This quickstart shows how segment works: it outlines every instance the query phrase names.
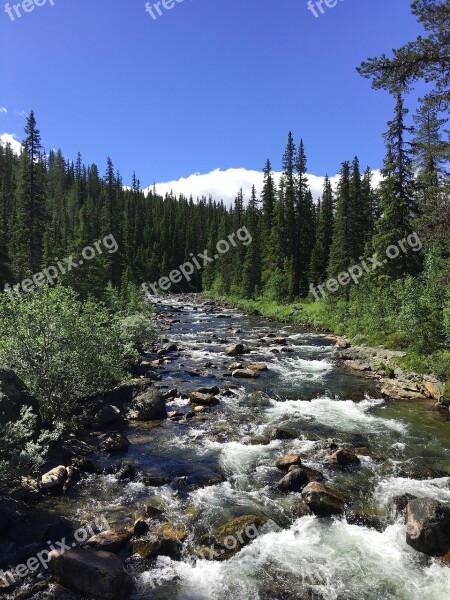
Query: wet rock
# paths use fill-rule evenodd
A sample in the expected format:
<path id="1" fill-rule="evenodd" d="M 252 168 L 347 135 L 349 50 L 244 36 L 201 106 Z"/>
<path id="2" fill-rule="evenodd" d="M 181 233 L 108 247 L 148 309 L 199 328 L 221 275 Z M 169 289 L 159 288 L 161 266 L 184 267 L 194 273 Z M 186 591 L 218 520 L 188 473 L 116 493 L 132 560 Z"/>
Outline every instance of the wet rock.
<path id="1" fill-rule="evenodd" d="M 150 387 L 135 398 L 133 402 L 132 409 L 128 415 L 130 419 L 141 421 L 161 420 L 166 418 L 166 407 L 165 402 L 160 391 L 154 387 Z"/>
<path id="2" fill-rule="evenodd" d="M 42 475 L 41 480 L 41 484 L 42 488 L 46 489 L 50 489 L 62 486 L 67 477 L 67 472 L 66 467 L 61 465 L 57 467 Z"/>
<path id="3" fill-rule="evenodd" d="M 154 471 L 156 472 L 148 472 L 141 476 L 141 480 L 146 486 L 153 487 L 161 487 L 171 482 L 171 478 L 165 474 Z"/>
<path id="4" fill-rule="evenodd" d="M 243 368 L 243 363 L 241 362 L 234 362 L 229 366 L 229 370 L 232 371 Z"/>
<path id="5" fill-rule="evenodd" d="M 295 454 L 290 454 L 282 456 L 278 459 L 276 463 L 276 467 L 281 470 L 288 470 L 292 465 L 297 466 L 301 466 L 301 459 L 299 455 Z"/>
<path id="6" fill-rule="evenodd" d="M 133 526 L 133 532 L 134 536 L 142 536 L 148 533 L 149 529 L 149 526 L 145 519 L 146 518 L 141 517 L 137 519 L 136 519 Z"/>
<path id="7" fill-rule="evenodd" d="M 351 511 L 347 511 L 345 514 L 346 519 L 349 524 L 365 527 L 370 529 L 374 529 L 380 532 L 384 532 L 384 527 L 382 521 L 378 517 L 374 516 L 367 515 L 359 512 Z"/>
<path id="8" fill-rule="evenodd" d="M 238 378 L 250 378 L 248 379 L 254 378 L 258 378 L 259 374 L 255 371 L 248 369 L 237 369 L 232 372 L 232 376 Z"/>
<path id="9" fill-rule="evenodd" d="M 227 314 L 218 314 L 220 315 L 216 315 L 216 319 L 231 319 L 231 316 L 233 315 Z"/>
<path id="10" fill-rule="evenodd" d="M 294 351 L 294 349 L 290 347 L 284 346 L 280 349 L 280 351 L 286 353 L 293 353 Z"/>
<path id="11" fill-rule="evenodd" d="M 324 477 L 322 473 L 312 468 L 302 465 L 302 470 L 304 471 L 310 482 L 315 481 L 321 481 L 325 478 Z M 291 465 L 290 470 L 295 468 L 296 467 L 292 466 Z"/>
<path id="12" fill-rule="evenodd" d="M 305 486 L 309 483 L 309 479 L 303 469 L 297 467 L 290 471 L 278 482 L 277 486 L 280 491 L 287 492 L 298 492 L 302 491 Z"/>
<path id="13" fill-rule="evenodd" d="M 275 345 L 286 345 L 287 341 L 285 337 L 273 337 L 275 338 L 271 339 L 271 343 Z M 268 337 L 270 337 L 269 335 Z"/>
<path id="14" fill-rule="evenodd" d="M 107 530 L 93 536 L 87 540 L 86 545 L 95 550 L 101 550 L 109 552 L 116 553 L 123 549 L 131 538 L 131 531 L 124 529 L 118 530 Z"/>
<path id="15" fill-rule="evenodd" d="M 132 587 L 131 580 L 119 558 L 111 553 L 78 548 L 67 551 L 55 550 L 50 553 L 49 569 L 58 583 L 70 589 L 88 597 L 104 600 L 124 600 L 130 592 Z"/>
<path id="16" fill-rule="evenodd" d="M 246 368 L 253 371 L 259 372 L 268 371 L 268 367 L 267 366 L 265 363 L 249 363 Z"/>
<path id="17" fill-rule="evenodd" d="M 407 493 L 400 496 L 394 497 L 393 502 L 396 514 L 401 513 L 405 511 L 409 501 L 416 499 L 416 497 L 411 494 Z"/>
<path id="18" fill-rule="evenodd" d="M 358 465 L 360 464 L 360 460 L 356 453 L 353 449 L 345 448 L 340 448 L 328 457 L 328 461 L 332 466 L 343 467 Z"/>
<path id="19" fill-rule="evenodd" d="M 237 356 L 244 353 L 245 349 L 243 344 L 239 343 L 227 347 L 224 351 L 226 355 L 232 357 Z"/>
<path id="20" fill-rule="evenodd" d="M 406 517 L 407 525 L 406 540 L 407 544 L 418 551 L 431 556 L 444 556 L 450 549 L 450 505 L 444 504 L 435 500 L 418 498 L 414 500 L 409 501 L 406 510 Z"/>
<path id="21" fill-rule="evenodd" d="M 191 402 L 201 405 L 206 406 L 213 406 L 219 404 L 219 400 L 211 394 L 206 394 L 198 392 L 191 392 L 189 396 Z"/>
<path id="22" fill-rule="evenodd" d="M 105 425 L 119 421 L 123 418 L 120 411 L 116 406 L 112 405 L 104 405 L 95 417 L 95 423 L 99 425 Z"/>
<path id="23" fill-rule="evenodd" d="M 449 476 L 449 473 L 443 471 L 437 470 L 427 466 L 419 466 L 403 470 L 400 472 L 400 476 L 403 476 L 412 479 L 419 480 L 423 480 L 439 478 Z"/>
<path id="24" fill-rule="evenodd" d="M 313 513 L 317 516 L 322 517 L 330 517 L 328 516 L 343 514 L 347 500 L 345 496 L 339 492 L 323 485 L 315 480 L 314 482 L 308 483 L 302 492 L 302 497 L 305 502 Z"/>
<path id="25" fill-rule="evenodd" d="M 119 481 L 124 481 L 128 480 L 131 481 L 135 480 L 137 475 L 137 471 L 135 466 L 128 463 L 120 465 L 116 473 L 117 477 Z"/>
<path id="26" fill-rule="evenodd" d="M 99 447 L 103 450 L 110 453 L 121 452 L 126 452 L 130 445 L 128 438 L 121 432 L 116 432 L 105 435 L 105 438 Z"/>
<path id="27" fill-rule="evenodd" d="M 260 533 L 260 528 L 267 522 L 267 518 L 253 515 L 245 515 L 233 519 L 222 525 L 216 528 L 201 538 L 199 547 L 196 548 L 196 554 L 207 560 L 226 560 L 240 551 L 245 546 L 252 542 Z"/>
<path id="28" fill-rule="evenodd" d="M 179 349 L 178 346 L 174 343 L 167 343 L 162 349 L 168 353 L 176 352 L 180 350 Z"/>
<path id="29" fill-rule="evenodd" d="M 161 524 L 151 532 L 149 536 L 143 539 L 136 540 L 133 544 L 133 554 L 138 554 L 141 558 L 149 560 L 161 555 L 177 560 L 180 556 L 182 545 L 187 536 L 187 532 L 183 529 L 175 527 L 171 524 L 167 522 Z"/>
<path id="30" fill-rule="evenodd" d="M 197 392 L 203 394 L 208 394 L 215 395 L 220 393 L 220 390 L 218 386 L 201 386 L 203 387 L 196 388 L 195 392 Z"/>
<path id="31" fill-rule="evenodd" d="M 271 440 L 285 440 L 294 439 L 298 437 L 297 433 L 289 428 L 288 426 L 279 426 L 270 430 L 268 435 Z"/>
<path id="32" fill-rule="evenodd" d="M 300 518 L 305 516 L 309 516 L 312 514 L 310 509 L 309 508 L 303 500 L 297 500 L 292 504 L 291 509 L 291 513 L 294 518 Z"/>
<path id="33" fill-rule="evenodd" d="M 179 397 L 180 394 L 179 391 L 175 388 L 163 393 L 162 392 L 162 396 L 165 401 L 174 399 L 175 398 Z"/>
<path id="34" fill-rule="evenodd" d="M 68 519 L 64 517 L 61 517 L 49 525 L 42 537 L 42 543 L 46 545 L 54 544 L 54 543 L 63 539 L 69 544 L 75 541 L 74 535 L 75 531 L 75 527 L 73 523 Z"/>

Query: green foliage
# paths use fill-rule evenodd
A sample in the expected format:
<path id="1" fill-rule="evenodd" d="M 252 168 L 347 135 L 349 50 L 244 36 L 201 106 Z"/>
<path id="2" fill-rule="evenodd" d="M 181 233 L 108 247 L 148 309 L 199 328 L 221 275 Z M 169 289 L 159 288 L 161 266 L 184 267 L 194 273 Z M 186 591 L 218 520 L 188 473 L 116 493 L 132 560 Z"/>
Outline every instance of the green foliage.
<path id="1" fill-rule="evenodd" d="M 141 348 L 155 341 L 157 336 L 156 331 L 154 326 L 147 316 L 143 314 L 133 314 L 121 320 L 121 327 L 127 337 L 134 347 Z"/>
<path id="2" fill-rule="evenodd" d="M 45 286 L 12 302 L 4 293 L 0 298 L 0 362 L 14 369 L 38 400 L 42 417 L 49 422 L 70 422 L 81 398 L 113 386 L 124 377 L 125 357 L 131 355 L 131 348 L 116 317 L 110 315 L 106 309 L 90 300 L 81 302 L 73 290 L 62 287 L 50 288 Z"/>
<path id="3" fill-rule="evenodd" d="M 0 433 L 0 487 L 18 481 L 23 474 L 38 473 L 45 460 L 48 448 L 50 442 L 58 439 L 61 433 L 61 428 L 56 426 L 52 432 L 45 430 L 37 434 L 37 417 L 30 407 L 22 407 L 20 419 L 12 423 L 7 423 L 5 427 Z"/>

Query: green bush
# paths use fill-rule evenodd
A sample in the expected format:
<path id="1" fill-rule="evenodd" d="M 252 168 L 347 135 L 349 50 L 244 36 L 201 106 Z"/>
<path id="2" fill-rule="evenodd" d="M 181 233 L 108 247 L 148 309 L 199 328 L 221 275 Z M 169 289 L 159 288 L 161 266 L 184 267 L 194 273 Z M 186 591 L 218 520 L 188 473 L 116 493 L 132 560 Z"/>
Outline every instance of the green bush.
<path id="1" fill-rule="evenodd" d="M 5 293 L 0 296 L 0 363 L 13 369 L 23 380 L 39 403 L 41 416 L 48 422 L 60 422 L 70 424 L 74 411 L 82 398 L 113 386 L 123 378 L 126 359 L 133 351 L 117 318 L 92 300 L 80 301 L 73 290 L 60 286 L 53 288 L 44 286 L 14 301 L 10 300 Z"/>
<path id="2" fill-rule="evenodd" d="M 156 330 L 152 323 L 146 315 L 142 314 L 134 314 L 126 317 L 121 320 L 121 326 L 123 331 L 130 342 L 135 348 L 140 348 L 156 340 Z"/>

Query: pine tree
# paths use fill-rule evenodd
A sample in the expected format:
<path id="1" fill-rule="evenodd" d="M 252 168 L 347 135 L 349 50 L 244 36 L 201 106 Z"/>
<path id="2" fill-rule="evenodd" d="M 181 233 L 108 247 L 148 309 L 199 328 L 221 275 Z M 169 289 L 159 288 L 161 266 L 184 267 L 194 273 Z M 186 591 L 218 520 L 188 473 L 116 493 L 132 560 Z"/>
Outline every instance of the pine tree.
<path id="1" fill-rule="evenodd" d="M 405 117 L 408 112 L 404 107 L 402 97 L 399 92 L 396 96 L 395 115 L 393 120 L 388 122 L 389 129 L 384 136 L 388 150 L 382 174 L 384 178 L 380 185 L 380 204 L 382 215 L 376 224 L 375 232 L 372 242 L 372 246 L 382 264 L 375 273 L 376 277 L 386 279 L 397 279 L 407 275 L 417 273 L 420 265 L 417 254 L 408 247 L 397 258 L 390 260 L 386 259 L 386 251 L 391 245 L 396 246 L 413 232 L 412 220 L 418 214 L 415 197 L 413 169 L 409 145 L 406 139 L 406 135 L 411 132 L 411 128 L 405 125 Z"/>
<path id="2" fill-rule="evenodd" d="M 327 175 L 325 178 L 323 194 L 320 203 L 320 211 L 318 219 L 317 237 L 311 257 L 310 274 L 310 281 L 315 285 L 322 283 L 326 279 L 333 234 L 334 210 L 334 201 L 331 183 Z"/>
<path id="3" fill-rule="evenodd" d="M 244 261 L 242 289 L 244 297 L 251 298 L 256 296 L 259 292 L 261 279 L 261 264 L 260 241 L 260 215 L 255 186 L 253 185 L 250 199 L 246 210 L 244 219 L 246 227 L 252 237 L 252 243 L 247 247 Z"/>
<path id="4" fill-rule="evenodd" d="M 315 212 L 313 198 L 310 190 L 308 186 L 307 171 L 307 164 L 303 141 L 301 139 L 296 158 L 296 224 L 297 228 L 296 245 L 294 252 L 295 262 L 296 284 L 295 294 L 306 295 L 308 288 L 308 273 L 315 240 L 315 223 L 314 214 Z"/>
<path id="5" fill-rule="evenodd" d="M 32 110 L 27 119 L 25 130 L 26 137 L 22 145 L 23 149 L 19 161 L 15 207 L 15 221 L 14 236 L 12 244 L 13 250 L 13 268 L 16 278 L 22 278 L 27 274 L 37 273 L 40 269 L 42 260 L 44 226 L 46 221 L 45 202 L 45 164 L 42 152 L 40 133 L 37 128 L 34 114 Z"/>

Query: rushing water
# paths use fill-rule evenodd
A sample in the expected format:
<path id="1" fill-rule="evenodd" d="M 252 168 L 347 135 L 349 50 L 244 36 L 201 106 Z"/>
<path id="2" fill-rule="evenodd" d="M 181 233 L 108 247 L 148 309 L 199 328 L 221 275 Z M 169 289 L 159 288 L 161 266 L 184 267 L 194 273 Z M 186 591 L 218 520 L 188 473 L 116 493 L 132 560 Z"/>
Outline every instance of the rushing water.
<path id="1" fill-rule="evenodd" d="M 421 481 L 407 477 L 415 468 L 424 467 L 450 472 L 450 443 L 447 417 L 433 410 L 432 405 L 407 402 L 387 403 L 377 395 L 371 381 L 346 371 L 335 358 L 335 349 L 326 336 L 221 309 L 232 318 L 217 318 L 217 309 L 171 298 L 159 308 L 179 321 L 163 334 L 182 349 L 162 370 L 161 387 L 185 392 L 202 385 L 237 385 L 234 395 L 220 397 L 220 405 L 208 411 L 208 418 L 129 426 L 126 432 L 132 444 L 123 460 L 134 463 L 141 472 L 164 474 L 171 478 L 171 484 L 160 487 L 118 482 L 114 476 L 94 476 L 80 484 L 71 498 L 52 499 L 53 511 L 82 516 L 104 514 L 112 525 L 125 525 L 148 502 L 159 505 L 172 523 L 187 526 L 189 533 L 181 561 L 160 556 L 151 567 L 133 557 L 126 562 L 136 577 L 135 599 L 200 600 L 314 599 L 337 600 L 447 600 L 450 596 L 450 568 L 411 549 L 405 542 L 405 523 L 392 511 L 393 499 L 406 493 L 450 502 L 450 478 L 439 476 Z M 326 483 L 348 494 L 353 500 L 352 508 L 379 518 L 383 525 L 379 530 L 348 523 L 344 518 L 326 519 L 295 515 L 299 494 L 282 495 L 273 485 L 282 477 L 274 465 L 279 455 L 299 452 L 303 463 L 324 473 Z M 191 550 L 198 536 L 233 517 L 248 514 L 269 518 L 254 541 L 231 559 L 219 562 L 195 558 Z M 265 362 L 270 369 L 255 380 L 236 380 L 222 375 L 233 360 L 223 355 L 224 346 L 241 341 L 252 352 L 243 361 Z M 339 471 L 327 465 L 328 446 L 332 442 L 370 448 L 369 456 L 361 456 L 361 467 L 351 471 Z M 294 352 L 281 352 L 281 346 L 262 344 L 261 338 L 271 332 L 286 338 Z M 269 439 L 266 434 L 275 427 L 286 427 L 295 437 L 289 440 Z M 225 481 L 205 487 L 196 485 L 203 476 L 222 473 Z M 168 403 L 169 410 L 189 411 L 189 401 L 178 399 Z M 186 373 L 198 369 L 201 377 Z"/>

